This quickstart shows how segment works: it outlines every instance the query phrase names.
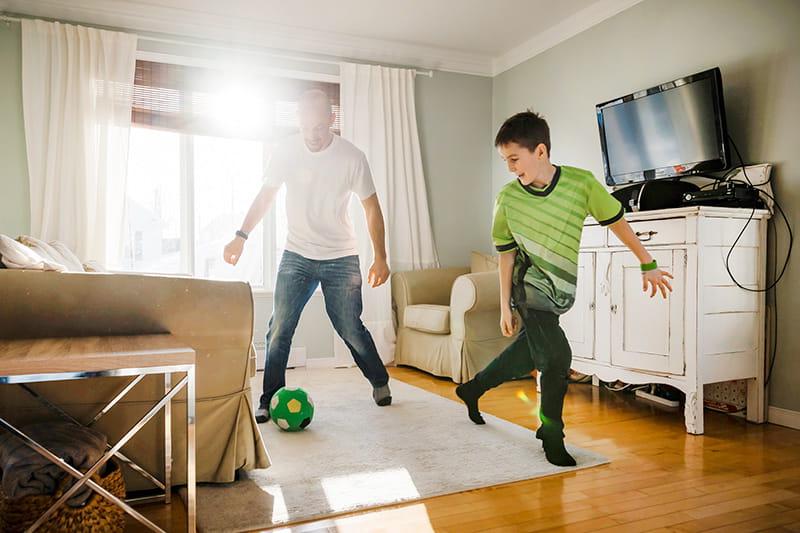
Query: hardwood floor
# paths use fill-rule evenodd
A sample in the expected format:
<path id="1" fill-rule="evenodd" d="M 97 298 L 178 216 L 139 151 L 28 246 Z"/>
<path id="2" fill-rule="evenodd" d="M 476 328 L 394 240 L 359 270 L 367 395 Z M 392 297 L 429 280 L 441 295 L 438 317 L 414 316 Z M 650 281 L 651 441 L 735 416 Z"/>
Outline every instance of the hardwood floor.
<path id="1" fill-rule="evenodd" d="M 706 411 L 705 436 L 686 435 L 681 411 L 648 404 L 627 394 L 615 393 L 586 384 L 572 384 L 566 399 L 565 413 L 567 441 L 609 457 L 611 464 L 576 472 L 434 498 L 275 530 L 284 533 L 384 531 L 388 532 L 515 532 L 553 530 L 572 531 L 651 531 L 668 532 L 727 531 L 800 531 L 800 432 L 768 424 L 752 425 L 740 419 Z M 532 414 L 538 404 L 533 380 L 525 380 L 506 384 L 487 393 L 481 401 L 481 410 L 533 429 L 537 424 Z M 390 369 L 391 377 L 455 400 L 453 383 L 406 367 Z M 171 506 L 155 505 L 141 508 L 147 516 L 174 531 L 181 531 L 186 516 L 178 498 Z M 530 402 L 518 397 L 521 390 Z"/>

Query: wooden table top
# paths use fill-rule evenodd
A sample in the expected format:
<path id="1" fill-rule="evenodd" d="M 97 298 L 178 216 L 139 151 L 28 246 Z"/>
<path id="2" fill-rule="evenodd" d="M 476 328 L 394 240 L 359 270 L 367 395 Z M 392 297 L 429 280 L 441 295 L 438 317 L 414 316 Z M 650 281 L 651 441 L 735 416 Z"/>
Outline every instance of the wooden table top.
<path id="1" fill-rule="evenodd" d="M 30 374 L 44 374 L 70 372 L 97 372 L 130 368 L 149 368 L 161 366 L 195 364 L 195 350 L 180 343 L 170 334 L 150 335 L 27 339 L 0 340 L 0 376 L 16 376 Z"/>

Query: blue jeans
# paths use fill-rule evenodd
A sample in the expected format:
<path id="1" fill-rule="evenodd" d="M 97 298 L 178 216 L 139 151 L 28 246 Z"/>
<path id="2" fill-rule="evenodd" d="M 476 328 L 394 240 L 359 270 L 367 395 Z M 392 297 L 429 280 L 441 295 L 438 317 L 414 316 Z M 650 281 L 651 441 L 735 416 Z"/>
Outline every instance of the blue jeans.
<path id="1" fill-rule="evenodd" d="M 317 287 L 321 284 L 327 313 L 335 330 L 348 347 L 358 367 L 374 388 L 388 384 L 389 376 L 379 356 L 372 337 L 361 321 L 362 305 L 362 280 L 358 256 L 354 255 L 328 260 L 312 260 L 290 251 L 285 251 L 280 264 L 275 288 L 273 312 L 266 337 L 266 362 L 260 406 L 266 409 L 275 392 L 285 385 L 285 373 L 293 336 L 303 309 Z"/>

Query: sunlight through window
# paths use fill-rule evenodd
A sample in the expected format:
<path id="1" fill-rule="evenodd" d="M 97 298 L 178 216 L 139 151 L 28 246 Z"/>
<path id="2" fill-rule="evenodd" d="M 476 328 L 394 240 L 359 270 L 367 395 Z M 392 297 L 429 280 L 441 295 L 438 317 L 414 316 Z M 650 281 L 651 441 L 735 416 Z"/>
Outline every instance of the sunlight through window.
<path id="1" fill-rule="evenodd" d="M 345 511 L 365 504 L 376 505 L 419 498 L 419 494 L 408 471 L 404 468 L 395 469 L 332 477 L 322 479 L 322 486 L 333 512 Z"/>
<path id="2" fill-rule="evenodd" d="M 279 523 L 287 521 L 289 517 L 282 489 L 277 485 L 269 485 L 265 486 L 260 486 L 261 490 L 273 497 L 272 506 L 272 523 Z"/>

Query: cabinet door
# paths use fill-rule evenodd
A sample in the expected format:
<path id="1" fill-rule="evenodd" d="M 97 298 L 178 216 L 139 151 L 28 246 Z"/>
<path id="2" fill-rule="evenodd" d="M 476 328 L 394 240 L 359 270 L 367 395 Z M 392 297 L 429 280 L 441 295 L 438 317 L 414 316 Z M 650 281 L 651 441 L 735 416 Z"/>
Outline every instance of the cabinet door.
<path id="1" fill-rule="evenodd" d="M 612 253 L 611 261 L 611 365 L 647 371 L 680 375 L 684 374 L 684 295 L 686 250 L 651 251 L 661 268 L 675 276 L 672 281 L 673 291 L 665 301 L 660 294 L 652 298 L 643 292 L 640 265 L 635 256 L 629 252 Z"/>
<path id="2" fill-rule="evenodd" d="M 560 323 L 570 344 L 574 357 L 589 359 L 595 359 L 595 322 L 594 318 L 595 302 L 595 253 L 581 253 L 579 257 L 577 278 L 576 299 L 572 308 L 560 318 Z"/>

